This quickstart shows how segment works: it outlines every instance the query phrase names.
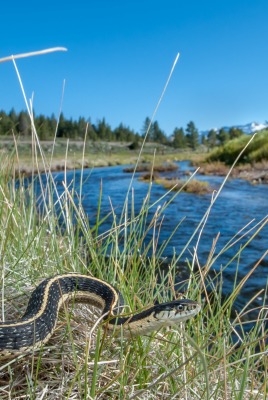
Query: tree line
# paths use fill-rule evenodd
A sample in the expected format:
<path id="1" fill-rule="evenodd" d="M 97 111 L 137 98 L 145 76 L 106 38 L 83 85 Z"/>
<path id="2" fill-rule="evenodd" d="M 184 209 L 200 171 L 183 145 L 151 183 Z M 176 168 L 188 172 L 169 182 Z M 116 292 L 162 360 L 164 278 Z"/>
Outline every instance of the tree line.
<path id="1" fill-rule="evenodd" d="M 114 129 L 106 122 L 104 117 L 95 124 L 91 124 L 90 119 L 86 120 L 84 117 L 80 117 L 76 120 L 66 118 L 62 112 L 59 118 L 58 121 L 53 113 L 50 118 L 41 114 L 34 117 L 35 126 L 40 140 L 49 140 L 55 137 L 55 131 L 57 137 L 73 139 L 84 139 L 85 137 L 89 140 L 98 141 L 96 140 L 109 141 L 133 141 L 139 138 L 140 136 L 128 127 L 121 124 Z M 4 111 L 0 111 L 0 136 L 9 136 L 13 134 L 27 137 L 31 135 L 31 122 L 28 113 L 24 111 L 18 112 L 17 114 L 13 108 L 8 114 Z"/>
<path id="2" fill-rule="evenodd" d="M 34 117 L 36 129 L 40 140 L 49 140 L 55 137 L 55 131 L 57 137 L 73 139 L 86 139 L 94 141 L 105 141 L 128 142 L 132 143 L 132 148 L 138 147 L 141 140 L 147 135 L 147 140 L 149 141 L 171 146 L 178 149 L 187 149 L 196 150 L 201 143 L 207 147 L 212 148 L 223 144 L 227 141 L 243 134 L 241 130 L 235 128 L 231 128 L 228 133 L 225 129 L 215 130 L 210 130 L 207 135 L 200 136 L 199 132 L 193 121 L 190 121 L 185 128 L 175 128 L 169 136 L 160 128 L 158 121 L 151 122 L 150 118 L 146 117 L 140 132 L 138 133 L 121 123 L 114 129 L 106 122 L 105 117 L 93 124 L 88 118 L 80 117 L 76 120 L 66 118 L 62 112 L 58 120 L 53 113 L 50 118 L 41 114 Z M 13 134 L 27 137 L 31 135 L 31 123 L 27 112 L 23 111 L 17 113 L 13 108 L 8 114 L 4 110 L 0 111 L 0 136 L 9 136 Z"/>

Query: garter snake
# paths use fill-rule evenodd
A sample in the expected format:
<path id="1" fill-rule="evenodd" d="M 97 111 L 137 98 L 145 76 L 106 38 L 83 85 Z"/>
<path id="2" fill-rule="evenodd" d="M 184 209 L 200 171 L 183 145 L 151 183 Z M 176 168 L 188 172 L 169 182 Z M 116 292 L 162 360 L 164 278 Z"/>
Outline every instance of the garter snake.
<path id="1" fill-rule="evenodd" d="M 87 275 L 68 273 L 43 280 L 31 294 L 26 311 L 20 319 L 13 321 L 0 322 L 0 353 L 24 352 L 29 350 L 38 348 L 48 341 L 52 334 L 56 326 L 59 310 L 64 303 L 72 298 L 76 301 L 85 302 L 98 307 L 102 309 L 102 314 L 105 325 L 109 330 L 123 327 L 123 332 L 128 336 L 146 334 L 162 327 L 171 325 L 189 319 L 199 312 L 200 306 L 197 302 L 187 299 L 174 300 L 168 303 L 156 304 L 140 311 L 126 316 L 120 314 L 123 306 L 123 298 L 119 291 L 107 282 L 101 280 Z"/>

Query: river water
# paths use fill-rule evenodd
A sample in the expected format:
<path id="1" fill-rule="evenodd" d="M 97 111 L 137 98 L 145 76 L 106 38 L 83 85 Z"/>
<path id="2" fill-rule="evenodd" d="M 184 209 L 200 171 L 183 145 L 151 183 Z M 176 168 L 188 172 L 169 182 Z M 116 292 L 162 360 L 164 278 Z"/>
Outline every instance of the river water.
<path id="1" fill-rule="evenodd" d="M 210 212 L 198 244 L 197 252 L 200 265 L 205 265 L 214 240 L 219 235 L 216 245 L 214 256 L 218 256 L 212 267 L 217 271 L 223 269 L 224 284 L 223 292 L 228 295 L 232 290 L 238 263 L 238 279 L 242 279 L 263 256 L 268 249 L 268 224 L 263 226 L 257 233 L 261 223 L 266 217 L 268 213 L 268 185 L 253 185 L 246 181 L 237 179 L 228 179 Z M 167 192 L 161 185 L 153 184 L 151 189 L 150 204 L 159 203 L 150 210 L 152 216 L 157 207 L 172 199 L 165 211 L 160 232 L 159 245 L 169 238 L 171 234 L 181 220 L 180 226 L 166 247 L 163 256 L 170 259 L 174 254 L 178 255 L 185 249 L 180 259 L 181 263 L 184 259 L 192 260 L 193 249 L 197 246 L 197 235 L 188 243 L 190 238 L 210 206 L 212 194 L 199 195 L 186 193 L 180 193 L 174 198 L 174 191 L 167 195 L 164 200 L 159 201 Z M 117 166 L 104 168 L 87 169 L 83 171 L 83 208 L 93 224 L 96 216 L 100 190 L 102 184 L 102 195 L 101 214 L 105 217 L 111 210 L 111 203 L 117 215 L 120 215 L 131 180 L 131 174 L 123 172 L 124 166 Z M 253 295 L 266 288 L 268 269 L 268 257 L 265 256 L 252 276 L 243 288 L 238 299 L 238 305 L 240 309 Z M 131 185 L 130 198 L 134 190 L 136 215 L 138 213 L 148 192 L 148 183 L 137 180 L 140 174 L 137 173 Z M 208 181 L 214 190 L 218 191 L 224 178 L 215 176 L 202 176 L 195 174 L 197 179 Z M 71 172 L 66 173 L 67 184 L 74 182 L 75 190 L 79 193 L 80 187 L 81 171 Z M 52 174 L 59 194 L 63 192 L 64 173 L 60 172 Z M 178 176 L 186 171 L 193 171 L 188 162 L 179 162 L 179 170 L 172 174 Z M 257 296 L 254 305 L 260 305 L 267 301 L 264 292 Z M 111 227 L 112 218 L 108 218 L 101 228 L 103 233 Z M 250 239 L 250 242 L 235 260 L 231 261 L 234 256 Z M 232 246 L 221 254 L 221 251 L 231 240 Z M 37 184 L 37 195 L 40 188 Z M 256 234 L 252 241 L 251 236 Z M 151 238 L 149 233 L 147 240 Z"/>

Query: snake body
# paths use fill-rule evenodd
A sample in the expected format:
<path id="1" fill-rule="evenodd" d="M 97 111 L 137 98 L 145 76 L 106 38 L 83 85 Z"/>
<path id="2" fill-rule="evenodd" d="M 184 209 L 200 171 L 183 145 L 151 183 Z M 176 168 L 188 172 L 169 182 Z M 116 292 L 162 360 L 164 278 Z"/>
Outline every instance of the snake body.
<path id="1" fill-rule="evenodd" d="M 162 327 L 183 321 L 192 317 L 198 313 L 200 309 L 200 305 L 194 301 L 186 299 L 175 300 L 167 303 L 157 304 L 145 309 L 140 312 L 125 316 L 120 315 L 123 305 L 123 300 L 121 294 L 113 286 L 106 282 L 96 278 L 80 274 L 63 274 L 46 279 L 41 282 L 32 293 L 25 313 L 21 319 L 14 321 L 0 322 L 0 353 L 24 352 L 30 349 L 34 349 L 38 348 L 47 342 L 55 329 L 60 308 L 67 301 L 73 299 L 76 301 L 85 302 L 98 307 L 102 310 L 102 316 L 105 323 L 105 327 L 110 330 L 123 328 L 124 334 L 129 335 L 135 335 L 146 334 Z"/>

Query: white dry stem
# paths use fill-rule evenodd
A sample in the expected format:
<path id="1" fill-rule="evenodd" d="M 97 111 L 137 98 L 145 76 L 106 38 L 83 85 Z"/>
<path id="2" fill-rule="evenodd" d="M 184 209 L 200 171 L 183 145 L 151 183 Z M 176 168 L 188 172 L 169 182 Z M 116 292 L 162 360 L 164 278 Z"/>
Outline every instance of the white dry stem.
<path id="1" fill-rule="evenodd" d="M 56 47 L 52 48 L 36 51 L 18 54 L 16 55 L 12 55 L 2 58 L 0 58 L 0 63 L 11 61 L 15 60 L 15 59 L 31 57 L 34 56 L 47 54 L 52 52 L 63 51 L 67 51 L 67 48 L 63 47 Z"/>

